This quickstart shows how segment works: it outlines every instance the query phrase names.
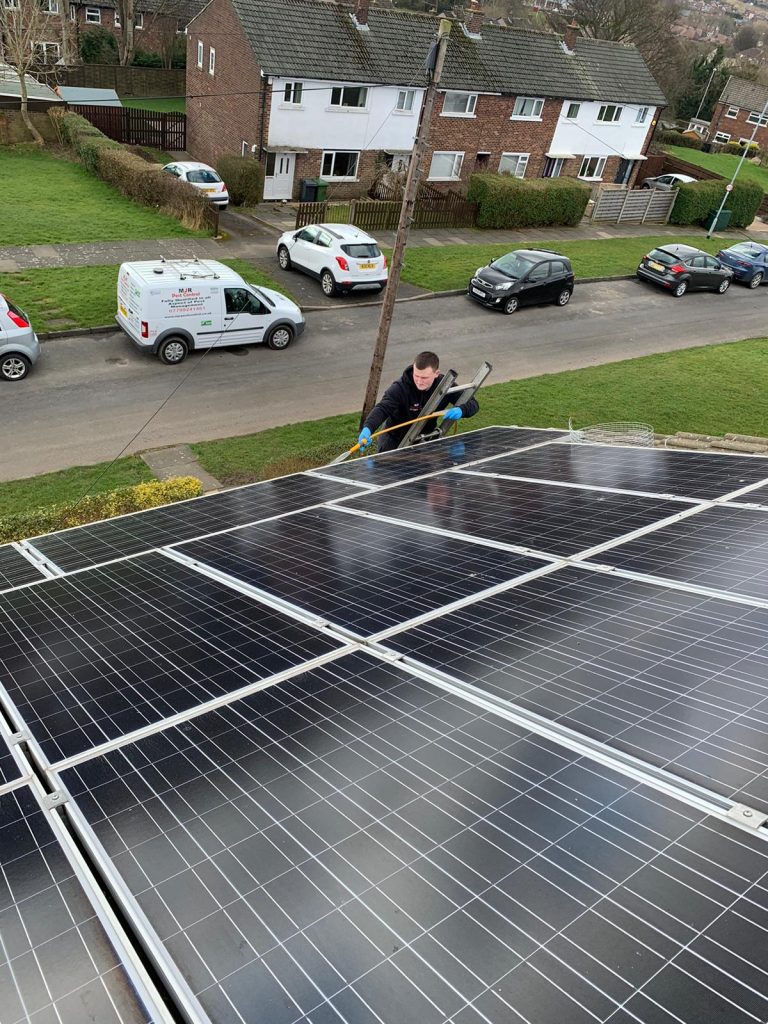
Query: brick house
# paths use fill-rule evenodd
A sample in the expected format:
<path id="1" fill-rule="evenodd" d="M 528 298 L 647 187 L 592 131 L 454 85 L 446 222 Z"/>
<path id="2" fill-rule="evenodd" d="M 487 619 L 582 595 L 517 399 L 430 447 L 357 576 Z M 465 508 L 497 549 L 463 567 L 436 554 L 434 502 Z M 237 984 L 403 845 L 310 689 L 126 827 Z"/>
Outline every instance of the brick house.
<path id="1" fill-rule="evenodd" d="M 187 86 L 188 149 L 197 158 L 212 162 L 225 153 L 251 153 L 266 163 L 265 199 L 296 198 L 301 178 L 321 176 L 330 183 L 329 198 L 364 194 L 381 164 L 403 168 L 412 148 L 426 85 L 424 65 L 437 33 L 435 16 L 371 6 L 359 0 L 355 9 L 325 0 L 212 0 L 188 27 Z M 581 37 L 571 27 L 565 40 L 553 34 L 483 24 L 480 12 L 472 12 L 467 23 L 457 22 L 452 29 L 431 131 L 424 178 L 439 188 L 463 188 L 474 170 L 502 171 L 528 177 L 574 174 L 588 180 L 632 181 L 642 161 L 663 96 L 635 48 Z"/>
<path id="2" fill-rule="evenodd" d="M 204 0 L 137 0 L 136 6 L 134 39 L 136 49 L 164 56 L 171 53 L 177 38 L 183 38 L 187 23 L 202 7 Z M 69 15 L 77 42 L 82 33 L 100 26 L 119 38 L 122 34 L 122 28 L 114 0 L 69 0 Z M 45 0 L 46 4 L 51 5 L 58 10 L 59 0 Z"/>
<path id="3" fill-rule="evenodd" d="M 762 114 L 768 102 L 768 87 L 746 80 L 730 76 L 714 109 L 708 136 L 710 141 L 722 143 L 733 142 L 748 142 L 757 124 L 758 128 L 754 141 L 762 149 L 768 149 L 768 112 Z"/>

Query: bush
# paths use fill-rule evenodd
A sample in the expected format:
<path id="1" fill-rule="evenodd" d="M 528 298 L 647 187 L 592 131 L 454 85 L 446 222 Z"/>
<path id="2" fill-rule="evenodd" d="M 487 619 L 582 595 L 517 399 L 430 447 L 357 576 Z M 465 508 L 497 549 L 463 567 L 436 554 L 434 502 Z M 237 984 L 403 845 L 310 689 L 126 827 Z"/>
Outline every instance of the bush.
<path id="1" fill-rule="evenodd" d="M 153 52 L 137 49 L 135 51 L 131 62 L 132 66 L 140 67 L 163 68 L 163 60 L 160 54 Z"/>
<path id="2" fill-rule="evenodd" d="M 199 496 L 202 492 L 202 483 L 196 477 L 177 477 L 162 481 L 153 481 L 100 494 L 87 496 L 73 505 L 50 506 L 4 516 L 0 516 L 0 542 L 5 543 L 120 515 Z"/>
<path id="3" fill-rule="evenodd" d="M 575 179 L 566 177 L 526 180 L 503 174 L 472 174 L 467 199 L 478 203 L 477 226 L 485 228 L 509 228 L 551 226 L 575 226 L 581 221 L 591 194 L 589 186 Z"/>
<path id="4" fill-rule="evenodd" d="M 81 161 L 91 173 L 98 174 L 99 156 L 104 149 L 120 149 L 119 144 L 109 139 L 85 118 L 73 112 L 53 109 L 50 113 L 62 139 L 76 154 Z"/>
<path id="5" fill-rule="evenodd" d="M 725 145 L 725 151 L 730 154 L 735 155 L 740 157 L 746 149 L 748 152 L 748 157 L 760 156 L 760 148 L 755 142 L 748 144 L 746 143 L 742 144 L 737 141 L 731 140 Z"/>
<path id="6" fill-rule="evenodd" d="M 115 36 L 104 27 L 97 27 L 86 30 L 80 37 L 80 57 L 84 64 L 117 64 L 119 60 L 119 54 L 117 42 Z"/>
<path id="7" fill-rule="evenodd" d="M 725 191 L 726 181 L 722 179 L 712 179 L 683 184 L 679 186 L 679 192 L 670 217 L 670 223 L 680 225 L 704 225 L 708 222 L 710 214 L 719 207 Z M 748 226 L 754 219 L 763 198 L 763 190 L 758 183 L 744 180 L 736 182 L 725 207 L 732 212 L 730 226 L 743 228 Z"/>
<path id="8" fill-rule="evenodd" d="M 261 202 L 263 197 L 264 169 L 260 163 L 251 158 L 232 155 L 221 157 L 217 163 L 217 170 L 227 185 L 231 201 L 236 205 L 253 206 Z"/>
<path id="9" fill-rule="evenodd" d="M 654 141 L 662 144 L 679 146 L 699 150 L 702 148 L 703 139 L 701 137 L 676 131 L 661 131 L 655 136 Z"/>

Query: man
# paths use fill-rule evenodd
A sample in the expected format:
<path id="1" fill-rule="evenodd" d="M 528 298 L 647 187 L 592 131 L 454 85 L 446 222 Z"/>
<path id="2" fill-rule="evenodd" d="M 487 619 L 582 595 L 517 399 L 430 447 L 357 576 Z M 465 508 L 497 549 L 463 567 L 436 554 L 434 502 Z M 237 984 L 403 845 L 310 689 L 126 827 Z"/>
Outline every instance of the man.
<path id="1" fill-rule="evenodd" d="M 439 359 L 435 353 L 426 351 L 419 354 L 412 365 L 407 367 L 400 378 L 391 385 L 366 419 L 358 439 L 361 448 L 368 446 L 372 435 L 387 418 L 394 425 L 418 418 L 427 402 L 434 392 L 443 376 L 439 371 Z M 467 402 L 447 410 L 444 419 L 455 422 L 463 417 L 471 417 L 479 411 L 479 405 L 473 397 Z M 391 451 L 400 444 L 408 429 L 404 427 L 383 435 L 378 441 L 378 452 Z M 420 431 L 433 429 L 434 421 L 427 420 Z M 451 403 L 447 395 L 437 408 L 442 409 Z"/>

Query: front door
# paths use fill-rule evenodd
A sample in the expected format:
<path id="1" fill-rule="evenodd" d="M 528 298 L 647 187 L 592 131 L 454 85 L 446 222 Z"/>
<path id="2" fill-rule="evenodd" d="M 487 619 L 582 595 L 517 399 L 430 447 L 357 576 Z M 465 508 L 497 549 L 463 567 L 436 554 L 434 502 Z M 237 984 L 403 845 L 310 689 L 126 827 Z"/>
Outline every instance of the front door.
<path id="1" fill-rule="evenodd" d="M 619 162 L 615 178 L 614 183 L 622 185 L 626 184 L 631 176 L 633 165 L 633 161 L 623 158 Z"/>
<path id="2" fill-rule="evenodd" d="M 264 200 L 292 199 L 295 165 L 295 154 L 287 152 L 267 153 L 265 167 Z"/>

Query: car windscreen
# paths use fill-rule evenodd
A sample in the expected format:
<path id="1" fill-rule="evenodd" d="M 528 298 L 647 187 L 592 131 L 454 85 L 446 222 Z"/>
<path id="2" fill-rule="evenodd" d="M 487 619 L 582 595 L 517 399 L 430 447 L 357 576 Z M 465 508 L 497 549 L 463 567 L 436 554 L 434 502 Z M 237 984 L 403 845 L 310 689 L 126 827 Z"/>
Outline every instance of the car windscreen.
<path id="1" fill-rule="evenodd" d="M 523 277 L 535 264 L 533 262 L 514 253 L 509 253 L 496 260 L 493 264 L 493 269 L 515 279 Z"/>
<path id="2" fill-rule="evenodd" d="M 649 253 L 648 258 L 664 265 L 669 266 L 685 260 L 686 259 L 661 249 L 654 249 Z M 690 253 L 691 257 L 696 253 Z"/>
<path id="3" fill-rule="evenodd" d="M 352 258 L 358 259 L 369 258 L 378 258 L 381 254 L 379 247 L 374 243 L 354 243 L 352 244 L 342 244 L 341 248 L 344 253 Z"/>
<path id="4" fill-rule="evenodd" d="M 203 169 L 194 169 L 187 172 L 187 180 L 191 183 L 211 184 L 220 182 L 221 178 L 214 171 Z"/>

